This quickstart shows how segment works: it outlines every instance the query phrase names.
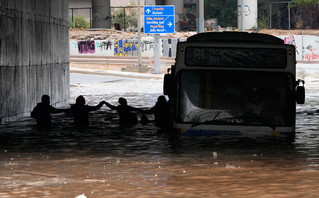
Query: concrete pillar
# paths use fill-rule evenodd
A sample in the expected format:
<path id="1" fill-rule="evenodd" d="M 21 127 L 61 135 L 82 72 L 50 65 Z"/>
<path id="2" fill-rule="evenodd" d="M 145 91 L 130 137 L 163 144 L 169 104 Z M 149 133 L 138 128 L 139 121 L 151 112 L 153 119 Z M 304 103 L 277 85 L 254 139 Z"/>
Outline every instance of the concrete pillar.
<path id="1" fill-rule="evenodd" d="M 237 0 L 238 6 L 238 28 L 245 30 L 255 28 L 259 27 L 257 23 L 258 15 L 257 0 Z M 244 8 L 242 12 L 242 3 Z M 243 27 L 242 24 L 242 20 L 243 22 Z M 243 15 L 241 14 L 243 11 Z"/>
<path id="2" fill-rule="evenodd" d="M 196 9 L 197 7 L 197 13 L 196 17 L 197 19 L 196 23 L 197 27 L 197 33 L 201 33 L 204 32 L 204 0 L 197 0 L 197 4 Z"/>
<path id="3" fill-rule="evenodd" d="M 184 1 L 170 0 L 166 0 L 166 5 L 174 5 L 175 7 L 175 31 L 177 32 L 181 30 L 180 23 L 180 21 L 184 21 Z"/>
<path id="4" fill-rule="evenodd" d="M 145 0 L 144 6 L 145 5 L 156 5 L 156 0 Z"/>
<path id="5" fill-rule="evenodd" d="M 155 0 L 156 5 L 165 5 L 165 0 Z"/>
<path id="6" fill-rule="evenodd" d="M 92 16 L 93 28 L 103 28 L 110 29 L 111 27 L 111 17 L 112 19 L 110 8 L 110 0 L 92 0 Z"/>
<path id="7" fill-rule="evenodd" d="M 51 96 L 51 105 L 56 106 L 67 105 L 69 102 L 69 45 L 68 22 L 68 1 L 62 0 L 2 0 L 0 4 L 0 105 L 0 124 L 8 121 L 12 121 L 22 116 L 30 116 L 31 111 L 43 94 L 47 94 Z"/>

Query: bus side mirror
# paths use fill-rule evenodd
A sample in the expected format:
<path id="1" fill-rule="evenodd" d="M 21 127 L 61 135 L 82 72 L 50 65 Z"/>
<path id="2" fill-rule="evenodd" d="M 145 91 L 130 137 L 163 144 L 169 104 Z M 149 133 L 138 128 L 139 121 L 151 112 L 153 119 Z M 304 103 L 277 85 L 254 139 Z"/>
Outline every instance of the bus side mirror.
<path id="1" fill-rule="evenodd" d="M 163 91 L 164 95 L 172 95 L 173 91 L 173 75 L 171 74 L 165 74 L 164 77 Z"/>
<path id="2" fill-rule="evenodd" d="M 305 84 L 304 80 L 302 80 L 298 79 L 296 89 L 296 100 L 297 104 L 304 104 L 305 102 L 305 91 L 304 82 Z M 302 83 L 301 85 L 299 84 Z"/>

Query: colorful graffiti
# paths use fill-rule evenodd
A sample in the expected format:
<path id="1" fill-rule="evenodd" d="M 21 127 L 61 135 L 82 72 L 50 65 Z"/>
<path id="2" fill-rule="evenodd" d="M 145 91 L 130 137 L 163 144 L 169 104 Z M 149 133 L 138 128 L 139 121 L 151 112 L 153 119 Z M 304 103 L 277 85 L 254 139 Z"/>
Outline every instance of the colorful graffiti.
<path id="1" fill-rule="evenodd" d="M 296 40 L 294 36 L 287 36 L 289 37 L 284 37 L 284 39 L 283 39 L 285 44 L 290 44 L 295 46 L 296 53 L 299 54 L 299 52 L 297 48 Z"/>
<path id="2" fill-rule="evenodd" d="M 182 21 L 180 22 L 181 28 L 181 30 L 185 30 L 192 31 L 196 30 L 196 5 L 195 3 L 193 4 L 185 4 L 184 7 L 184 21 Z"/>
<path id="3" fill-rule="evenodd" d="M 139 47 L 137 39 L 112 39 L 108 40 L 96 40 L 74 41 L 70 41 L 70 55 L 83 55 L 88 54 L 95 56 L 138 56 L 138 47 Z M 319 61 L 319 40 L 318 36 L 304 35 L 292 35 L 290 36 L 277 36 L 284 41 L 285 44 L 293 44 L 296 48 L 296 61 Z M 177 44 L 182 41 L 186 41 L 186 38 L 161 38 L 161 52 L 160 56 L 165 57 L 176 57 L 176 52 Z M 154 56 L 154 42 L 153 38 L 147 38 L 143 39 L 141 45 L 142 56 L 147 56 L 151 57 Z"/>
<path id="4" fill-rule="evenodd" d="M 119 40 L 115 40 L 114 49 L 114 56 L 128 56 L 128 52 L 136 51 L 138 48 L 138 42 L 136 41 Z"/>
<path id="5" fill-rule="evenodd" d="M 95 53 L 95 41 L 87 40 L 89 41 L 79 41 L 77 42 L 78 50 L 79 54 Z"/>
<path id="6" fill-rule="evenodd" d="M 286 37 L 283 39 L 285 44 L 289 44 L 296 45 L 295 39 L 294 36 L 288 36 L 290 37 Z"/>
<path id="7" fill-rule="evenodd" d="M 305 54 L 304 58 L 308 60 L 309 61 L 314 61 L 319 60 L 319 54 L 317 54 L 315 53 L 316 49 L 307 49 L 311 52 L 306 54 Z"/>

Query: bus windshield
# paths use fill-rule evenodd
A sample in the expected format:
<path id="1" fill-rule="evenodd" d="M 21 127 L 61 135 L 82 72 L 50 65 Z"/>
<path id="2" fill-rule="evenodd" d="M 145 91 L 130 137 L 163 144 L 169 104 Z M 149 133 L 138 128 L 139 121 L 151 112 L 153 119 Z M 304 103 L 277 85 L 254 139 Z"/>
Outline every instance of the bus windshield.
<path id="1" fill-rule="evenodd" d="M 294 78 L 292 75 L 285 73 L 234 71 L 224 70 L 185 70 L 179 72 L 178 101 L 176 120 L 183 123 L 214 124 L 223 124 L 228 125 L 232 124 L 241 125 L 286 126 L 294 124 L 295 120 L 295 103 L 292 99 L 294 92 Z"/>

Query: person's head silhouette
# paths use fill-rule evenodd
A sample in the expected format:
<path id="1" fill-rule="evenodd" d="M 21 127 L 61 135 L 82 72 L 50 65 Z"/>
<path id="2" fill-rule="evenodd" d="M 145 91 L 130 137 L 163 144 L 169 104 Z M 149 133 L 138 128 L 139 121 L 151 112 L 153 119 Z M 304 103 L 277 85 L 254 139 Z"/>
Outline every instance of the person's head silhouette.
<path id="1" fill-rule="evenodd" d="M 77 97 L 76 100 L 76 104 L 81 106 L 85 105 L 85 98 L 81 95 Z"/>
<path id="2" fill-rule="evenodd" d="M 165 97 L 166 96 L 160 95 L 162 96 L 159 96 L 157 100 L 159 104 L 165 104 L 167 101 Z"/>
<path id="3" fill-rule="evenodd" d="M 50 97 L 48 95 L 44 94 L 41 98 L 41 102 L 45 104 L 48 104 L 49 106 L 50 102 Z"/>
<path id="4" fill-rule="evenodd" d="M 127 106 L 127 100 L 124 98 L 120 97 L 118 101 L 122 106 Z"/>

